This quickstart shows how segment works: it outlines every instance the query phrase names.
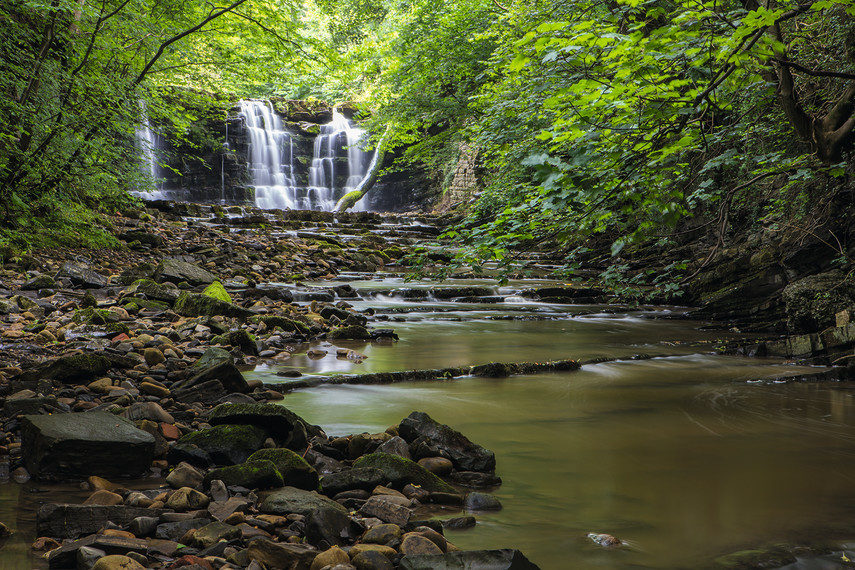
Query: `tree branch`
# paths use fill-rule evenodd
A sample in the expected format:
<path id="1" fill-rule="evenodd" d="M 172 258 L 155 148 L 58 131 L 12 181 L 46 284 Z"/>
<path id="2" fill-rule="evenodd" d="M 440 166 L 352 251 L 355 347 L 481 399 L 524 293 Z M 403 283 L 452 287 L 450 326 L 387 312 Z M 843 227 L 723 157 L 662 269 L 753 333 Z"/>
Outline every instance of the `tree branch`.
<path id="1" fill-rule="evenodd" d="M 220 10 L 213 12 L 198 24 L 182 32 L 163 42 L 160 46 L 156 54 L 151 58 L 137 77 L 131 84 L 136 85 L 140 84 L 152 67 L 163 54 L 168 46 L 188 36 L 197 31 L 213 20 L 226 13 L 231 12 L 248 0 L 237 0 L 229 6 Z"/>
<path id="2" fill-rule="evenodd" d="M 783 67 L 795 69 L 797 71 L 813 77 L 827 77 L 848 79 L 855 80 L 855 74 L 843 72 L 835 72 L 820 70 L 812 70 L 794 62 L 777 58 L 773 60 Z"/>

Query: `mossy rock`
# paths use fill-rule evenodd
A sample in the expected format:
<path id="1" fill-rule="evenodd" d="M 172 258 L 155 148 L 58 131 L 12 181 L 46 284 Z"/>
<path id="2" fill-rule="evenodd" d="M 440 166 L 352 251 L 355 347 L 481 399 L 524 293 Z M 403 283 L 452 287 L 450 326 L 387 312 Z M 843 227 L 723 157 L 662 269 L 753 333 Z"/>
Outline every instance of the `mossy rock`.
<path id="1" fill-rule="evenodd" d="M 166 302 L 157 300 L 137 298 L 126 298 L 123 300 L 134 304 L 139 309 L 158 311 L 165 311 L 170 308 L 170 304 Z"/>
<path id="2" fill-rule="evenodd" d="M 263 449 L 256 452 L 249 457 L 248 462 L 257 461 L 271 461 L 284 480 L 284 484 L 306 490 L 318 490 L 319 476 L 316 470 L 310 466 L 303 457 L 286 448 L 277 448 L 273 449 Z"/>
<path id="3" fill-rule="evenodd" d="M 254 425 L 218 425 L 210 428 L 190 433 L 179 439 L 178 443 L 184 445 L 194 445 L 206 452 L 215 463 L 223 465 L 237 465 L 243 463 L 257 450 L 262 447 L 264 441 L 269 435 L 264 428 Z"/>
<path id="4" fill-rule="evenodd" d="M 142 278 L 135 281 L 122 293 L 122 297 L 140 297 L 149 300 L 163 301 L 169 304 L 173 303 L 178 297 L 180 292 L 175 288 L 158 283 L 151 279 Z"/>
<path id="5" fill-rule="evenodd" d="M 215 281 L 209 285 L 203 290 L 202 294 L 227 303 L 232 303 L 233 301 L 231 297 L 226 290 L 220 281 Z"/>
<path id="6" fill-rule="evenodd" d="M 232 317 L 242 319 L 246 319 L 253 315 L 252 312 L 237 305 L 216 299 L 207 295 L 192 293 L 184 291 L 179 296 L 175 303 L 174 308 L 175 312 L 183 316 L 195 317 L 202 316 L 219 316 Z"/>
<path id="7" fill-rule="evenodd" d="M 27 370 L 20 376 L 22 380 L 29 380 L 48 379 L 68 383 L 85 383 L 105 374 L 111 368 L 111 361 L 103 356 L 89 353 L 61 357 L 44 363 L 35 368 Z"/>
<path id="8" fill-rule="evenodd" d="M 306 335 L 310 334 L 310 328 L 304 323 L 285 317 L 273 315 L 265 315 L 253 318 L 252 320 L 257 323 L 264 322 L 270 331 L 277 327 L 278 327 L 287 332 L 295 332 Z"/>
<path id="9" fill-rule="evenodd" d="M 203 483 L 205 488 L 209 487 L 212 481 L 221 480 L 227 486 L 241 486 L 250 489 L 265 489 L 278 488 L 284 486 L 283 477 L 272 461 L 261 459 L 254 459 L 251 455 L 248 460 L 242 464 L 212 469 L 205 475 Z"/>
<path id="10" fill-rule="evenodd" d="M 114 312 L 104 309 L 99 309 L 92 307 L 88 307 L 76 311 L 72 319 L 76 323 L 82 323 L 100 326 L 106 325 L 108 323 L 114 323 L 119 321 L 119 316 Z"/>
<path id="11" fill-rule="evenodd" d="M 245 330 L 241 329 L 226 333 L 222 336 L 226 344 L 239 348 L 242 353 L 249 355 L 258 356 L 258 351 L 256 341 L 254 337 Z"/>
<path id="12" fill-rule="evenodd" d="M 378 452 L 363 456 L 354 462 L 353 468 L 374 468 L 382 471 L 388 480 L 392 482 L 395 486 L 402 487 L 407 484 L 417 485 L 430 492 L 457 493 L 456 489 L 418 464 L 408 459 L 395 455 Z"/>
<path id="13" fill-rule="evenodd" d="M 392 246 L 382 250 L 383 254 L 387 257 L 391 259 L 398 259 L 404 256 L 404 251 L 400 247 Z"/>
<path id="14" fill-rule="evenodd" d="M 284 515 L 294 513 L 308 516 L 320 509 L 331 509 L 346 513 L 346 509 L 340 504 L 315 492 L 287 486 L 280 489 L 273 491 L 266 495 L 260 505 L 259 510 L 263 513 L 269 514 Z"/>
<path id="15" fill-rule="evenodd" d="M 366 327 L 355 325 L 348 326 L 340 327 L 334 329 L 327 334 L 327 338 L 331 340 L 343 339 L 364 340 L 371 338 L 371 334 Z"/>
<path id="16" fill-rule="evenodd" d="M 257 403 L 253 404 L 219 404 L 208 414 L 207 421 L 214 426 L 227 424 L 242 425 L 254 425 L 264 427 L 271 436 L 283 442 L 289 437 L 296 426 L 302 425 L 309 437 L 319 436 L 325 437 L 323 430 L 319 427 L 311 424 L 293 412 L 282 405 L 266 403 Z"/>

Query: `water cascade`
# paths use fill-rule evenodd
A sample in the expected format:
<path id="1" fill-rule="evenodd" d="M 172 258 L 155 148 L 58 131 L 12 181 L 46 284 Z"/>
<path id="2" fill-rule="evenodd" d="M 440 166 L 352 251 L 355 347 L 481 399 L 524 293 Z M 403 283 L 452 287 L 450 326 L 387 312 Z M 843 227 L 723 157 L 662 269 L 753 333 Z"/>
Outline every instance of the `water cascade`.
<path id="1" fill-rule="evenodd" d="M 241 100 L 239 113 L 244 119 L 249 137 L 249 169 L 255 194 L 255 206 L 264 209 L 283 209 L 332 210 L 340 197 L 357 186 L 366 175 L 366 167 L 371 155 L 359 147 L 364 131 L 352 125 L 342 114 L 334 109 L 331 123 L 321 126 L 320 134 L 314 140 L 312 161 L 307 174 L 299 172 L 298 150 L 295 144 L 294 135 L 285 130 L 281 119 L 269 102 Z"/>
<path id="2" fill-rule="evenodd" d="M 333 117 L 330 123 L 321 127 L 321 131 L 314 143 L 314 154 L 309 174 L 309 191 L 320 210 L 332 210 L 337 202 L 343 195 L 357 187 L 367 174 L 366 164 L 371 154 L 362 150 L 360 146 L 365 131 L 354 126 L 341 114 L 333 108 Z M 342 155 L 345 150 L 347 158 L 347 174 L 343 185 L 337 186 L 345 174 L 337 172 L 338 157 Z"/>
<path id="3" fill-rule="evenodd" d="M 294 164 L 293 141 L 290 134 L 283 129 L 281 118 L 273 111 L 272 104 L 268 102 L 241 100 L 240 105 L 240 115 L 244 118 L 249 135 L 249 168 L 255 193 L 255 204 L 261 209 L 311 209 L 311 204 L 304 192 L 300 192 L 296 183 Z"/>
<path id="4" fill-rule="evenodd" d="M 154 181 L 156 188 L 156 192 L 136 192 L 135 194 L 148 199 L 157 199 L 161 197 L 163 182 L 161 178 L 161 169 L 158 163 L 161 143 L 160 137 L 153 129 L 149 118 L 145 101 L 140 100 L 140 107 L 141 123 L 135 128 L 135 144 L 140 154 L 140 167 L 143 173 Z"/>

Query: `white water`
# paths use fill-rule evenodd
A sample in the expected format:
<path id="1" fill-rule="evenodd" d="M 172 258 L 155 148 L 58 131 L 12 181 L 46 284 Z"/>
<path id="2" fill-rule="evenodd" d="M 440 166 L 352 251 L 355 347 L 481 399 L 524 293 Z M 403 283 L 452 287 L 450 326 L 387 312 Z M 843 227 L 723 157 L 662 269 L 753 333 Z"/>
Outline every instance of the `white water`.
<path id="1" fill-rule="evenodd" d="M 161 137 L 152 128 L 148 113 L 147 106 L 144 100 L 139 101 L 141 122 L 135 130 L 135 144 L 140 156 L 140 167 L 143 173 L 151 179 L 155 187 L 155 191 L 140 191 L 130 193 L 148 200 L 165 199 L 161 169 L 158 163 L 161 143 Z"/>
<path id="2" fill-rule="evenodd" d="M 258 101 L 242 101 L 240 115 L 244 118 L 250 138 L 249 151 L 249 168 L 255 193 L 255 205 L 264 209 L 311 209 L 309 201 L 300 196 L 296 185 L 294 165 L 293 141 L 289 133 L 283 129 L 281 118 L 274 112 L 271 104 Z"/>
<path id="3" fill-rule="evenodd" d="M 314 143 L 313 156 L 308 175 L 308 187 L 302 187 L 298 182 L 295 160 L 295 145 L 291 134 L 283 128 L 281 118 L 274 112 L 271 103 L 258 101 L 241 101 L 240 115 L 244 117 L 250 138 L 249 154 L 252 185 L 255 189 L 255 205 L 263 209 L 295 209 L 332 210 L 339 198 L 359 185 L 366 175 L 366 166 L 371 154 L 361 150 L 360 143 L 365 131 L 354 126 L 335 109 L 331 123 L 321 126 L 321 131 Z M 343 185 L 337 184 L 345 175 L 346 179 Z M 348 172 L 337 171 L 344 167 Z"/>

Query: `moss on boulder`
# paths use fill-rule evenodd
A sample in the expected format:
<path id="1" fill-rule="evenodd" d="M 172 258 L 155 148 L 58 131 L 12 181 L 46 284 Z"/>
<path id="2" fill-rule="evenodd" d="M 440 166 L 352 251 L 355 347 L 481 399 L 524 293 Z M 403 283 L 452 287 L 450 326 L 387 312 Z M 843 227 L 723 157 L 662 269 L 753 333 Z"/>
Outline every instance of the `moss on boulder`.
<path id="1" fill-rule="evenodd" d="M 214 298 L 207 295 L 188 292 L 184 291 L 179 296 L 175 303 L 174 308 L 175 312 L 183 316 L 195 317 L 202 316 L 217 316 L 217 315 L 242 319 L 246 319 L 253 315 L 252 312 L 237 305 Z"/>
<path id="2" fill-rule="evenodd" d="M 215 480 L 221 480 L 227 486 L 241 486 L 251 489 L 263 489 L 278 488 L 284 486 L 283 477 L 272 461 L 261 459 L 254 459 L 252 456 L 243 464 L 213 469 L 206 474 L 203 483 L 206 488 Z"/>
<path id="3" fill-rule="evenodd" d="M 227 303 L 233 303 L 232 299 L 220 281 L 214 281 L 203 290 L 202 294 Z"/>
<path id="4" fill-rule="evenodd" d="M 371 339 L 371 334 L 366 327 L 355 325 L 350 325 L 348 326 L 338 327 L 328 333 L 327 338 L 331 340 L 345 339 L 362 340 Z"/>
<path id="5" fill-rule="evenodd" d="M 273 449 L 262 449 L 254 453 L 249 457 L 248 462 L 257 461 L 271 461 L 284 480 L 284 484 L 302 489 L 311 490 L 318 489 L 319 476 L 316 470 L 310 466 L 306 460 L 295 452 L 285 448 L 277 448 Z"/>
<path id="6" fill-rule="evenodd" d="M 430 492 L 457 493 L 456 489 L 418 464 L 408 459 L 387 453 L 378 452 L 363 456 L 353 463 L 353 468 L 374 468 L 383 472 L 387 479 L 397 486 L 401 487 L 407 484 L 417 485 Z"/>
<path id="7" fill-rule="evenodd" d="M 257 450 L 262 447 L 264 441 L 268 436 L 267 431 L 256 425 L 219 425 L 211 428 L 205 429 L 185 435 L 179 439 L 178 444 L 185 445 L 194 445 L 207 453 L 211 460 L 218 464 L 229 465 L 235 465 L 243 463 Z"/>

